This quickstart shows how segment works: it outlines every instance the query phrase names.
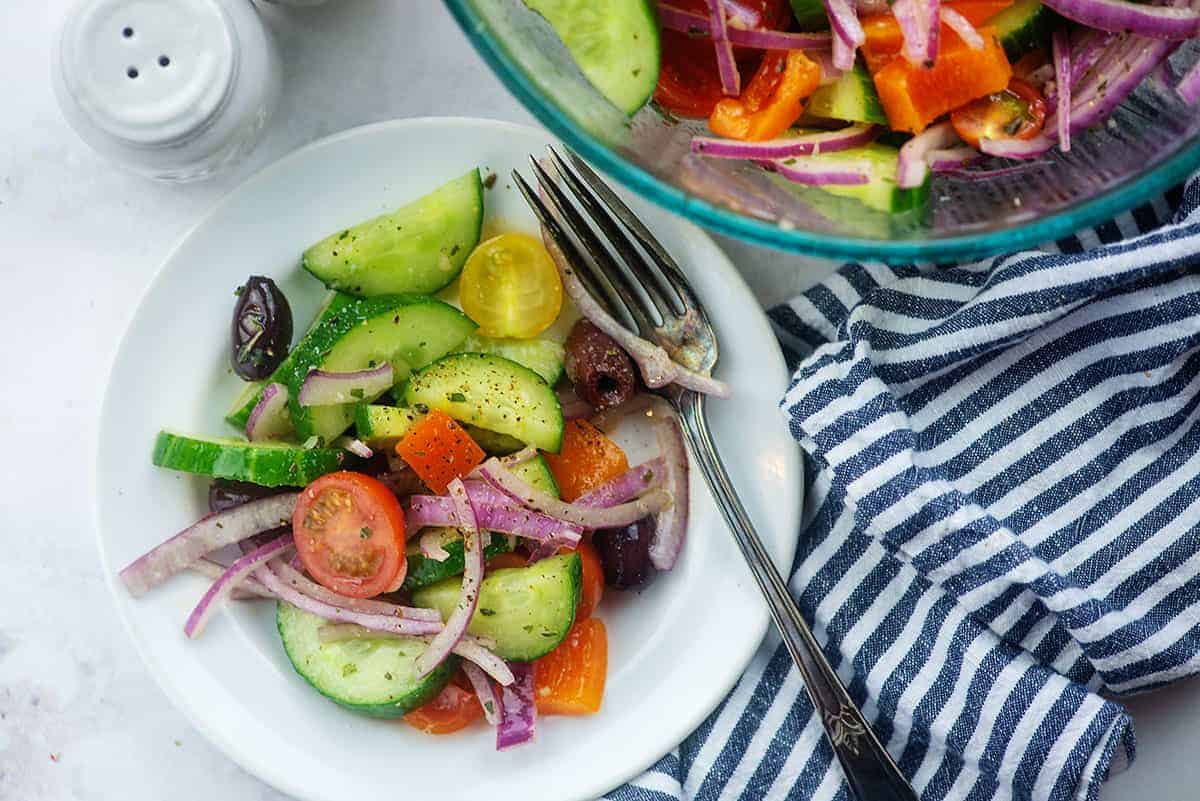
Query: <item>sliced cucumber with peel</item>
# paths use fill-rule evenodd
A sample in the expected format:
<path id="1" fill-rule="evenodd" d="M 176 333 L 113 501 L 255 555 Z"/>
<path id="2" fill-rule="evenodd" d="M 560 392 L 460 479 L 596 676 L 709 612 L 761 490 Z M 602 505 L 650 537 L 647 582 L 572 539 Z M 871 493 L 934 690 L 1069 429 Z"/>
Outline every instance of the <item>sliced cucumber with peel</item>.
<path id="1" fill-rule="evenodd" d="M 428 645 L 420 638 L 353 639 L 326 643 L 320 641 L 319 631 L 328 621 L 280 601 L 277 606 L 276 623 L 286 653 L 295 671 L 321 694 L 345 708 L 370 716 L 384 718 L 398 717 L 422 705 L 439 693 L 458 668 L 458 659 L 452 655 L 425 678 L 418 678 L 415 661 Z"/>
<path id="2" fill-rule="evenodd" d="M 837 163 L 850 161 L 864 163 L 868 171 L 868 183 L 855 185 L 830 185 L 818 187 L 826 193 L 856 200 L 871 208 L 891 214 L 897 214 L 924 208 L 928 202 L 930 183 L 928 179 L 919 187 L 904 189 L 897 186 L 896 177 L 899 152 L 897 148 L 876 142 L 864 146 L 847 150 L 804 157 L 806 161 Z"/>
<path id="3" fill-rule="evenodd" d="M 306 448 L 274 442 L 255 443 L 229 438 L 192 436 L 167 430 L 159 433 L 155 442 L 152 459 L 153 465 L 183 472 L 247 482 L 269 487 L 286 486 L 304 486 L 322 475 L 341 469 L 349 456 L 344 450 L 329 448 Z"/>
<path id="4" fill-rule="evenodd" d="M 1010 62 L 1014 63 L 1027 53 L 1040 48 L 1049 51 L 1051 31 L 1057 16 L 1037 0 L 1018 0 L 987 21 L 983 25 L 993 28 Z"/>
<path id="5" fill-rule="evenodd" d="M 658 79 L 660 60 L 660 38 L 657 18 L 651 0 L 523 0 L 526 6 L 544 18 L 554 30 L 582 73 L 599 92 L 625 114 L 631 115 L 643 107 L 654 92 Z"/>
<path id="6" fill-rule="evenodd" d="M 412 375 L 405 388 L 404 399 L 407 405 L 418 410 L 437 409 L 460 421 L 511 437 L 545 451 L 557 453 L 561 446 L 564 423 L 560 403 L 553 389 L 535 372 L 508 359 L 489 354 L 461 353 L 444 357 Z"/>
<path id="7" fill-rule="evenodd" d="M 561 343 L 542 338 L 530 339 L 490 338 L 477 333 L 469 336 L 459 349 L 463 352 L 490 353 L 512 360 L 538 373 L 550 386 L 554 386 L 563 375 L 565 350 Z"/>
<path id="8" fill-rule="evenodd" d="M 357 436 L 371 448 L 377 450 L 381 449 L 390 451 L 423 416 L 413 409 L 371 404 L 359 404 L 355 411 L 355 425 Z"/>
<path id="9" fill-rule="evenodd" d="M 805 108 L 806 114 L 816 117 L 868 123 L 886 124 L 887 120 L 870 75 L 861 63 L 856 63 L 853 69 L 844 73 L 835 81 L 817 89 L 810 98 Z"/>
<path id="10" fill-rule="evenodd" d="M 431 294 L 450 284 L 458 275 L 470 253 L 478 243 L 483 219 L 483 185 L 477 168 L 400 209 L 335 233 L 307 249 L 303 254 L 302 267 L 333 289 L 363 297 L 406 293 Z"/>
<path id="11" fill-rule="evenodd" d="M 582 568 L 578 552 L 542 559 L 525 568 L 506 568 L 494 571 L 484 579 L 480 588 L 478 605 L 468 630 L 472 634 L 492 639 L 496 644 L 494 652 L 506 660 L 523 662 L 534 660 L 550 652 L 564 639 L 573 624 L 580 593 Z M 461 580 L 453 578 L 414 592 L 413 598 L 415 605 L 437 609 L 446 620 L 456 605 L 461 588 Z"/>

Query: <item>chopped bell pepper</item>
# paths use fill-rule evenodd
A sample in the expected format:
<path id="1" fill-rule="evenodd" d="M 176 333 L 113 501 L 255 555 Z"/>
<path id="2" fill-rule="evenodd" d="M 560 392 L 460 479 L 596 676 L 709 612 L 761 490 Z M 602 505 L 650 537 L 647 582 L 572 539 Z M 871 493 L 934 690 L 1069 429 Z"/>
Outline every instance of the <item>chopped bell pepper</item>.
<path id="1" fill-rule="evenodd" d="M 819 87 L 821 73 L 820 66 L 799 50 L 767 52 L 754 76 L 738 98 L 726 98 L 717 103 L 709 119 L 709 126 L 714 133 L 729 138 L 746 141 L 762 141 L 777 137 L 799 119 L 803 111 L 803 101 Z"/>
<path id="2" fill-rule="evenodd" d="M 413 470 L 430 489 L 439 494 L 446 493 L 448 484 L 455 478 L 462 478 L 483 462 L 486 454 L 459 423 L 440 410 L 433 410 L 420 422 L 408 431 L 395 448 L 396 452 Z"/>
<path id="3" fill-rule="evenodd" d="M 861 20 L 866 38 L 861 50 L 870 71 L 875 72 L 894 57 L 900 54 L 903 44 L 903 34 L 895 17 L 890 13 L 863 16 Z M 1012 4 L 1013 0 L 950 0 L 944 5 L 958 12 L 977 28 Z M 940 42 L 945 43 L 959 38 L 948 25 L 942 24 L 940 28 Z"/>

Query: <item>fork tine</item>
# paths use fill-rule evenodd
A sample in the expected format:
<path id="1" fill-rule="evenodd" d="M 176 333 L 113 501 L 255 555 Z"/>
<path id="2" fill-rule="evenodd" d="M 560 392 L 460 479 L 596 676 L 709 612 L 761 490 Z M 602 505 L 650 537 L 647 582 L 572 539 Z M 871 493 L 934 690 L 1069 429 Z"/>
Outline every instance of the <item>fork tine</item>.
<path id="1" fill-rule="evenodd" d="M 567 165 L 555 148 L 550 147 L 549 151 L 558 171 L 564 178 L 569 188 L 621 257 L 624 264 L 654 306 L 664 324 L 672 317 L 686 314 L 686 307 L 672 288 L 664 288 L 662 279 L 638 251 L 629 237 L 589 189 Z M 667 294 L 677 300 L 669 300 Z"/>
<path id="2" fill-rule="evenodd" d="M 568 148 L 567 153 L 576 171 L 627 229 L 650 256 L 658 270 L 663 283 L 674 290 L 684 305 L 684 313 L 693 313 L 707 325 L 708 321 L 702 305 L 678 265 L 665 249 L 621 199 L 616 194 L 578 155 Z"/>
<path id="3" fill-rule="evenodd" d="M 636 324 L 636 330 L 644 337 L 651 337 L 657 325 L 650 316 L 651 309 L 644 301 L 626 273 L 606 249 L 591 227 L 574 206 L 557 183 L 542 166 L 536 158 L 531 156 L 530 160 L 541 187 L 545 190 L 549 200 L 575 236 L 583 245 L 592 260 L 581 262 L 589 268 L 593 267 L 598 281 L 609 291 L 615 294 L 614 305 L 619 300 L 627 309 Z M 613 282 L 614 278 L 620 285 L 619 289 Z"/>
<path id="4" fill-rule="evenodd" d="M 609 301 L 609 294 L 598 283 L 590 267 L 585 264 L 585 259 L 548 207 L 518 171 L 514 169 L 512 175 L 520 191 L 540 223 L 571 265 L 575 266 L 575 274 L 592 298 L 629 329 L 633 331 L 634 323 L 623 303 L 614 304 Z M 579 265 L 586 265 L 580 270 Z"/>

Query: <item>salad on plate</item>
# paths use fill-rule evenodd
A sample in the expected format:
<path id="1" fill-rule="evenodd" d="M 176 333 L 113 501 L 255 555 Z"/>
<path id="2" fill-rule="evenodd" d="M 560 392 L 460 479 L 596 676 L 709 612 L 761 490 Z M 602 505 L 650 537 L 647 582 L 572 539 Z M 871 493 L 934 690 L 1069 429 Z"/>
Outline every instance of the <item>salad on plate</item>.
<path id="1" fill-rule="evenodd" d="M 1178 76 L 1169 58 L 1200 33 L 1200 5 L 1193 0 L 662 0 L 605 0 L 596 4 L 569 0 L 523 0 L 550 24 L 585 77 L 616 107 L 630 116 L 647 105 L 671 118 L 697 121 L 689 147 L 698 158 L 743 160 L 776 174 L 781 182 L 813 187 L 887 213 L 919 212 L 927 206 L 932 174 L 972 181 L 1027 170 L 1056 152 L 1070 153 L 1073 137 L 1102 124 L 1145 81 L 1191 105 L 1200 100 L 1200 64 Z"/>
<path id="2" fill-rule="evenodd" d="M 301 266 L 331 294 L 295 345 L 290 302 L 271 278 L 253 275 L 234 294 L 229 345 L 230 368 L 247 383 L 225 418 L 235 432 L 213 436 L 162 430 L 153 446 L 154 465 L 209 478 L 209 514 L 136 559 L 119 573 L 127 591 L 138 597 L 183 571 L 213 579 L 182 626 L 185 636 L 197 639 L 227 602 L 274 600 L 281 647 L 300 677 L 330 701 L 361 714 L 402 720 L 428 734 L 446 734 L 484 720 L 495 727 L 498 750 L 533 740 L 538 715 L 588 715 L 601 709 L 607 670 L 607 632 L 598 608 L 606 588 L 636 588 L 674 566 L 684 546 L 688 515 L 688 461 L 671 405 L 651 391 L 672 383 L 727 396 L 724 383 L 673 363 L 658 343 L 604 334 L 607 319 L 572 276 L 559 251 L 516 229 L 482 238 L 487 181 L 476 168 L 398 210 L 333 233 L 303 252 Z M 630 437 L 652 441 L 647 459 L 630 460 Z"/>

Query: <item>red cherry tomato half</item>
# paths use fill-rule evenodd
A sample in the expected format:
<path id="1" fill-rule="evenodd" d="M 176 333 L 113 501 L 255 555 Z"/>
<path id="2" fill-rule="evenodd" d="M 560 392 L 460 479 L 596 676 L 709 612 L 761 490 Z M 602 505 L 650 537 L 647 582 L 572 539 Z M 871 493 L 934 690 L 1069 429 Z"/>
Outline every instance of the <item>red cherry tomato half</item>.
<path id="1" fill-rule="evenodd" d="M 294 514 L 293 525 L 296 547 L 305 569 L 316 581 L 331 590 L 354 598 L 368 598 L 397 589 L 403 581 L 406 569 L 404 516 L 398 500 L 380 481 L 359 473 L 343 471 L 320 477 L 302 491 Z"/>
<path id="2" fill-rule="evenodd" d="M 1042 132 L 1046 116 L 1046 101 L 1036 89 L 1021 79 L 1013 78 L 1005 90 L 976 100 L 952 112 L 949 118 L 958 135 L 968 144 L 977 148 L 981 140 L 1030 139 Z"/>

